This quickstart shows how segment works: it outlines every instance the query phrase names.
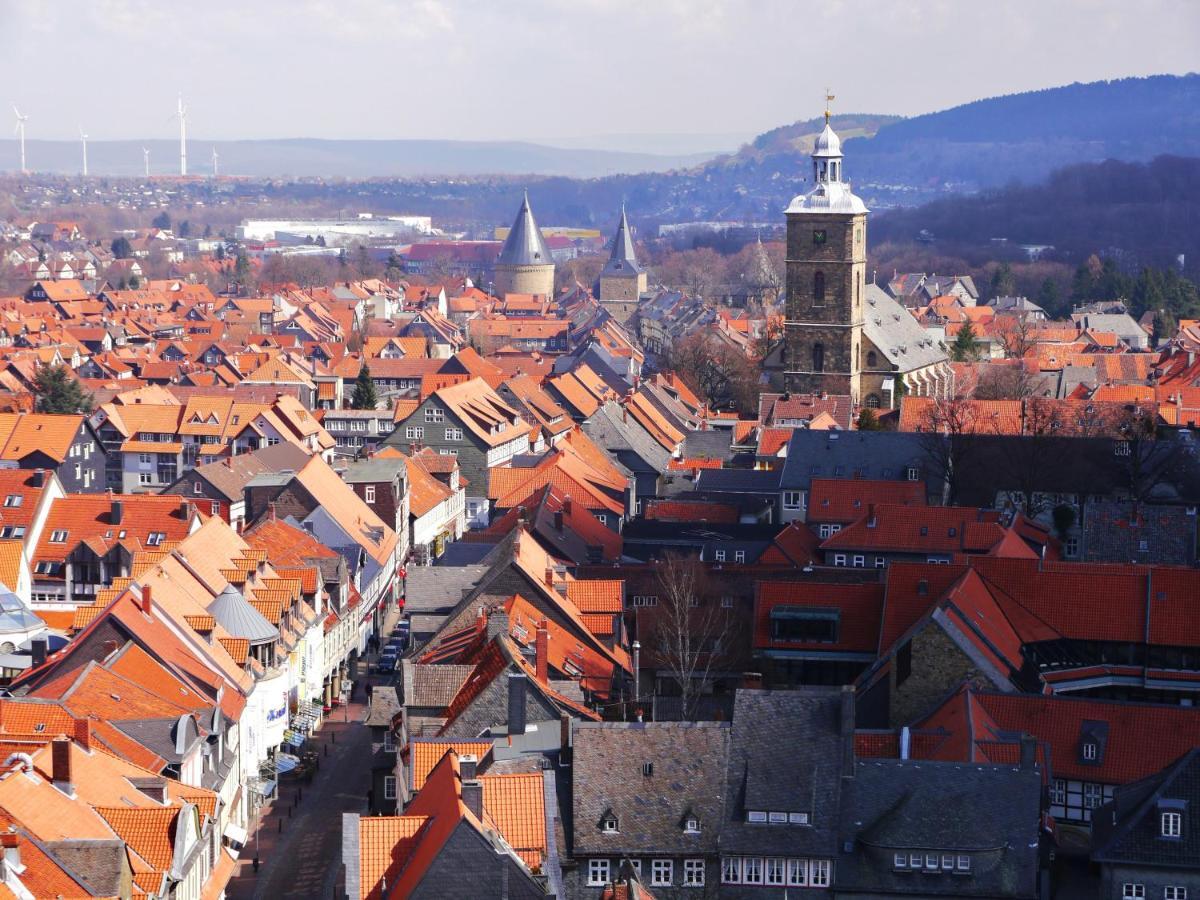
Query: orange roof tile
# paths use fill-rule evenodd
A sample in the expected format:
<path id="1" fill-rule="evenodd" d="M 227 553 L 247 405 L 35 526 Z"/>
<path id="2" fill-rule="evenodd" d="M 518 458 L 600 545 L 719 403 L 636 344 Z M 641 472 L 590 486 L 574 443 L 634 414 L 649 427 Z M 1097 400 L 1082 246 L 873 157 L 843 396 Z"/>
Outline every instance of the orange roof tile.
<path id="1" fill-rule="evenodd" d="M 588 614 L 604 613 L 609 614 L 621 611 L 624 588 L 624 581 L 620 579 L 574 579 L 567 583 L 567 598 L 572 601 L 581 613 Z M 611 630 L 611 620 L 609 626 Z"/>
<path id="2" fill-rule="evenodd" d="M 181 810 L 175 806 L 161 808 L 95 807 L 97 813 L 105 819 L 116 834 L 140 857 L 157 871 L 165 871 L 171 867 L 174 853 L 173 840 L 175 828 L 175 821 Z"/>
<path id="3" fill-rule="evenodd" d="M 480 779 L 483 793 L 483 812 L 509 844 L 532 867 L 539 866 L 546 851 L 546 829 L 543 779 L 541 773 L 483 775 Z"/>
<path id="4" fill-rule="evenodd" d="M 430 817 L 426 816 L 407 815 L 392 817 L 373 817 L 363 816 L 359 818 L 359 829 L 360 891 L 357 897 L 350 900 L 381 900 L 385 896 L 382 887 L 385 882 L 390 888 L 396 884 L 399 873 L 418 843 L 422 832 Z"/>
<path id="5" fill-rule="evenodd" d="M 491 741 L 437 741 L 415 740 L 409 744 L 409 760 L 411 789 L 419 791 L 424 785 L 427 778 L 448 751 L 452 751 L 460 755 L 475 755 L 480 761 L 491 752 L 492 746 Z"/>

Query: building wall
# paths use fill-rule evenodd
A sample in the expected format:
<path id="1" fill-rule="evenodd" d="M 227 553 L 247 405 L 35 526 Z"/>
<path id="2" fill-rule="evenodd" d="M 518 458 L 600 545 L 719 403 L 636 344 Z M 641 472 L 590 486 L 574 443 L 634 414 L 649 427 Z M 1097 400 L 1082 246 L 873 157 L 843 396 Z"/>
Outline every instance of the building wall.
<path id="1" fill-rule="evenodd" d="M 785 365 L 789 389 L 805 393 L 826 393 L 849 394 L 856 403 L 860 393 L 861 348 L 866 265 L 866 214 L 842 215 L 794 213 L 788 215 L 786 275 L 786 319 L 787 359 Z M 815 284 L 818 273 L 824 276 L 824 300 L 817 300 Z M 816 366 L 813 349 L 819 344 L 823 350 L 822 365 Z M 824 231 L 825 241 L 818 242 L 815 235 Z"/>
<path id="2" fill-rule="evenodd" d="M 641 294 L 647 290 L 647 276 L 645 272 L 639 272 L 634 277 L 604 276 L 600 277 L 600 302 L 605 303 L 613 302 L 620 303 L 632 303 L 636 304 Z"/>
<path id="3" fill-rule="evenodd" d="M 1100 899 L 1105 900 L 1122 900 L 1124 883 L 1140 884 L 1145 887 L 1144 898 L 1158 900 L 1165 896 L 1164 888 L 1170 886 L 1185 887 L 1189 898 L 1200 896 L 1200 869 L 1193 868 L 1188 872 L 1166 868 L 1159 868 L 1124 866 L 1107 866 L 1102 866 Z"/>
<path id="4" fill-rule="evenodd" d="M 897 728 L 907 725 L 925 715 L 945 699 L 947 693 L 964 680 L 981 681 L 991 686 L 983 674 L 941 628 L 931 622 L 911 637 L 912 672 L 901 685 L 897 686 L 898 652 L 892 657 L 889 675 L 889 716 L 888 727 Z"/>
<path id="5" fill-rule="evenodd" d="M 546 265 L 513 266 L 501 265 L 495 266 L 494 287 L 495 294 L 501 297 L 509 293 L 520 293 L 553 296 L 555 268 L 552 264 Z"/>

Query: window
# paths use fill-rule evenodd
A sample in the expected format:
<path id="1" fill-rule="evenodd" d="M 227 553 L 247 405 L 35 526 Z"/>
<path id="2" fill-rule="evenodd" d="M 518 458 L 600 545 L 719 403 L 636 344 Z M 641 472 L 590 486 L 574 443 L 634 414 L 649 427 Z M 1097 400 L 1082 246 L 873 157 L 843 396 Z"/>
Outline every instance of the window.
<path id="1" fill-rule="evenodd" d="M 765 811 L 751 810 L 747 812 L 747 822 L 752 823 L 763 823 L 767 822 L 767 814 Z"/>
<path id="2" fill-rule="evenodd" d="M 745 857 L 742 862 L 742 883 L 749 884 L 762 884 L 763 880 L 762 859 L 755 857 Z"/>
<path id="3" fill-rule="evenodd" d="M 1094 761 L 1097 757 L 1097 745 L 1093 742 L 1088 742 L 1083 744 L 1083 759 L 1089 761 Z"/>
<path id="4" fill-rule="evenodd" d="M 1164 886 L 1164 900 L 1187 900 L 1187 888 L 1182 886 Z"/>
<path id="5" fill-rule="evenodd" d="M 821 245 L 826 243 L 827 239 L 827 231 L 823 229 L 815 229 L 813 232 L 813 245 Z"/>
<path id="6" fill-rule="evenodd" d="M 877 363 L 877 356 L 875 351 L 868 351 L 867 356 L 867 365 L 870 369 L 876 367 Z M 878 405 L 878 397 L 876 397 L 876 402 Z"/>
<path id="7" fill-rule="evenodd" d="M 610 864 L 608 859 L 590 859 L 588 865 L 588 878 L 587 882 L 589 886 L 606 886 L 609 882 L 609 874 Z"/>
<path id="8" fill-rule="evenodd" d="M 1057 778 L 1052 781 L 1049 791 L 1049 799 L 1051 805 L 1060 806 L 1065 806 L 1067 795 L 1065 779 Z"/>
<path id="9" fill-rule="evenodd" d="M 383 737 L 383 750 L 387 752 L 394 752 L 396 748 L 395 741 L 395 735 L 390 731 L 385 731 Z"/>
<path id="10" fill-rule="evenodd" d="M 788 814 L 788 820 L 789 824 L 809 825 L 809 817 L 808 813 L 792 812 Z"/>
<path id="11" fill-rule="evenodd" d="M 829 886 L 831 878 L 831 862 L 828 860 L 812 860 L 810 871 L 810 885 L 814 887 L 822 887 Z"/>
<path id="12" fill-rule="evenodd" d="M 605 833 L 618 833 L 618 819 L 614 816 L 611 815 L 604 818 L 602 822 L 602 831 Z"/>
<path id="13" fill-rule="evenodd" d="M 1123 884 L 1122 900 L 1140 900 L 1146 896 L 1145 891 L 1145 885 L 1140 883 L 1130 883 L 1127 882 Z"/>
<path id="14" fill-rule="evenodd" d="M 768 816 L 768 820 L 770 824 L 787 824 L 787 814 L 784 812 L 771 811 Z"/>
<path id="15" fill-rule="evenodd" d="M 739 550 L 735 551 L 734 560 L 737 563 L 745 563 L 746 559 L 745 551 Z"/>
<path id="16" fill-rule="evenodd" d="M 50 539 L 50 543 L 65 543 L 67 539 L 68 534 L 67 530 L 60 530 L 53 530 Z"/>
<path id="17" fill-rule="evenodd" d="M 1161 816 L 1161 835 L 1164 837 L 1170 837 L 1174 838 L 1181 837 L 1182 833 L 1182 815 L 1178 812 L 1164 812 Z"/>
<path id="18" fill-rule="evenodd" d="M 741 857 L 723 857 L 721 863 L 721 879 L 722 883 L 736 884 L 741 882 Z"/>
<path id="19" fill-rule="evenodd" d="M 705 883 L 705 864 L 703 859 L 685 859 L 683 865 L 683 882 L 684 886 L 703 886 Z"/>
<path id="20" fill-rule="evenodd" d="M 939 858 L 937 854 L 926 854 L 925 857 L 924 867 L 928 870 L 937 870 L 939 865 Z"/>
<path id="21" fill-rule="evenodd" d="M 608 522 L 607 514 L 597 514 L 596 517 L 600 524 L 607 526 Z"/>
<path id="22" fill-rule="evenodd" d="M 405 430 L 405 438 L 411 440 L 423 440 L 424 436 L 424 428 L 421 426 L 408 426 Z"/>
<path id="23" fill-rule="evenodd" d="M 914 466 L 909 466 L 907 469 L 907 481 L 918 481 L 920 476 L 920 471 L 918 467 Z"/>
<path id="24" fill-rule="evenodd" d="M 667 886 L 672 884 L 673 878 L 673 861 L 669 859 L 656 859 L 652 861 L 651 878 L 651 882 L 652 886 Z"/>
<path id="25" fill-rule="evenodd" d="M 696 834 L 700 833 L 700 824 L 698 819 L 694 817 L 690 817 L 686 819 L 684 829 L 685 833 L 692 834 Z"/>
<path id="26" fill-rule="evenodd" d="M 384 776 L 384 798 L 390 800 L 395 800 L 397 795 L 396 787 L 397 781 L 396 776 Z"/>
<path id="27" fill-rule="evenodd" d="M 1103 790 L 1102 785 L 1095 783 L 1084 783 L 1084 794 L 1083 803 L 1084 809 L 1088 810 L 1098 808 L 1103 802 Z"/>
<path id="28" fill-rule="evenodd" d="M 966 855 L 957 855 L 956 862 L 956 870 L 960 872 L 970 872 L 970 857 Z"/>
<path id="29" fill-rule="evenodd" d="M 787 884 L 790 886 L 804 886 L 808 884 L 808 861 L 803 859 L 789 859 L 787 865 Z"/>
<path id="30" fill-rule="evenodd" d="M 658 600 L 656 595 L 635 595 L 633 598 L 633 607 L 649 607 L 658 605 Z"/>
<path id="31" fill-rule="evenodd" d="M 154 461 L 152 453 L 139 453 L 139 462 L 144 465 L 149 465 Z"/>
<path id="32" fill-rule="evenodd" d="M 219 516 L 221 511 L 220 502 L 212 502 L 210 505 L 210 516 Z"/>
<path id="33" fill-rule="evenodd" d="M 193 482 L 193 494 L 197 496 L 203 496 L 203 485 L 200 481 Z"/>
<path id="34" fill-rule="evenodd" d="M 729 595 L 725 595 L 721 597 L 720 604 L 722 608 L 732 608 L 734 605 L 734 598 Z"/>
<path id="35" fill-rule="evenodd" d="M 4 507 L 20 507 L 23 502 L 23 495 L 7 495 L 4 501 Z"/>
<path id="36" fill-rule="evenodd" d="M 427 423 L 442 423 L 444 420 L 444 411 L 440 408 L 431 406 L 424 409 L 424 421 Z"/>
<path id="37" fill-rule="evenodd" d="M 816 271 L 813 277 L 813 299 L 815 304 L 823 304 L 825 299 L 825 289 L 826 283 L 823 271 Z"/>
<path id="38" fill-rule="evenodd" d="M 1078 555 L 1079 551 L 1079 539 L 1076 537 L 1068 537 L 1064 544 L 1064 554 L 1069 557 L 1074 557 Z"/>
<path id="39" fill-rule="evenodd" d="M 953 871 L 955 861 L 953 855 L 947 854 L 943 854 L 941 857 L 941 868 L 945 871 Z"/>
<path id="40" fill-rule="evenodd" d="M 769 885 L 781 885 L 785 883 L 785 875 L 786 869 L 785 860 L 781 858 L 767 858 L 765 861 L 765 883 Z"/>
<path id="41" fill-rule="evenodd" d="M 855 567 L 865 567 L 865 556 L 855 554 L 852 559 L 852 565 Z"/>
<path id="42" fill-rule="evenodd" d="M 642 772 L 644 777 L 649 777 L 653 775 L 653 762 L 647 762 L 642 764 Z"/>
<path id="43" fill-rule="evenodd" d="M 376 502 L 376 489 L 375 485 L 367 485 L 365 488 L 365 502 L 370 504 Z"/>
<path id="44" fill-rule="evenodd" d="M 723 550 L 718 550 L 714 552 L 714 557 L 715 561 L 720 562 L 724 562 L 726 558 L 726 552 Z"/>
<path id="45" fill-rule="evenodd" d="M 450 441 L 463 441 L 463 431 L 461 428 L 453 427 L 447 427 L 445 430 L 445 440 Z"/>
<path id="46" fill-rule="evenodd" d="M 149 485 L 153 484 L 153 473 L 139 473 L 138 479 L 140 485 Z"/>
<path id="47" fill-rule="evenodd" d="M 812 362 L 813 372 L 818 373 L 823 372 L 824 366 L 824 348 L 822 343 L 815 343 L 812 349 Z"/>
<path id="48" fill-rule="evenodd" d="M 783 504 L 785 509 L 797 509 L 801 508 L 801 504 L 802 492 L 798 491 L 785 491 L 783 494 Z"/>
<path id="49" fill-rule="evenodd" d="M 811 607 L 777 606 L 770 611 L 771 631 L 774 640 L 803 642 L 835 643 L 838 639 L 840 612 L 836 609 L 824 609 Z"/>
<path id="50" fill-rule="evenodd" d="M 164 541 L 166 537 L 166 534 L 162 532 L 151 532 L 148 536 L 147 541 L 147 545 L 153 547 L 160 546 Z"/>
<path id="51" fill-rule="evenodd" d="M 886 557 L 878 555 L 874 557 L 874 567 L 879 568 L 884 568 L 886 565 Z"/>
<path id="52" fill-rule="evenodd" d="M 843 553 L 834 554 L 833 561 L 834 566 L 845 566 L 847 559 L 847 555 Z"/>

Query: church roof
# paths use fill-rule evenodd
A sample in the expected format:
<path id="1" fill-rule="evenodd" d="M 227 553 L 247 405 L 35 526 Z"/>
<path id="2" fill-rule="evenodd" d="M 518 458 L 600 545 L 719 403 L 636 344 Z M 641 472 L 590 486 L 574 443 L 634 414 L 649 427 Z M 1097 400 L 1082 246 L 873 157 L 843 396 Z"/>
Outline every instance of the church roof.
<path id="1" fill-rule="evenodd" d="M 840 138 L 833 130 L 827 121 L 824 128 L 815 143 L 813 157 L 842 157 Z"/>
<path id="2" fill-rule="evenodd" d="M 614 238 L 610 257 L 602 272 L 602 276 L 630 276 L 639 274 L 642 270 L 636 259 L 635 253 L 624 207 L 622 207 L 621 214 L 617 230 Z"/>
<path id="3" fill-rule="evenodd" d="M 885 356 L 887 362 L 897 367 L 900 374 L 947 361 L 947 354 L 940 344 L 932 339 L 906 308 L 875 284 L 866 285 L 863 327 L 864 336 Z"/>
<path id="4" fill-rule="evenodd" d="M 553 265 L 553 260 L 549 249 L 532 213 L 526 192 L 520 209 L 502 248 L 497 264 L 510 266 Z"/>
<path id="5" fill-rule="evenodd" d="M 246 600 L 243 594 L 231 585 L 227 585 L 208 607 L 208 611 L 231 636 L 249 640 L 252 644 L 277 639 L 280 632 Z"/>
<path id="6" fill-rule="evenodd" d="M 842 154 L 840 139 L 830 126 L 827 119 L 825 127 L 816 142 L 812 155 L 815 173 L 819 164 L 823 172 L 827 162 L 830 171 L 837 170 L 830 178 L 821 177 L 809 192 L 794 197 L 785 213 L 864 214 L 868 211 L 863 201 L 852 192 L 849 184 L 841 180 Z"/>

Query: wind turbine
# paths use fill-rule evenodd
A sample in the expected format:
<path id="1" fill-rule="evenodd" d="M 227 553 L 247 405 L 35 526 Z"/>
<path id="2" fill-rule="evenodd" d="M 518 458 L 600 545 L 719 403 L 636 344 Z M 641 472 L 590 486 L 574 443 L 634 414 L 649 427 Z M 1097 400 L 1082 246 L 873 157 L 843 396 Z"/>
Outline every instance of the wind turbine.
<path id="1" fill-rule="evenodd" d="M 173 118 L 178 118 L 180 129 L 180 176 L 187 176 L 186 130 L 186 116 L 187 110 L 183 103 L 181 94 L 179 95 L 177 105 L 177 112 Z"/>
<path id="2" fill-rule="evenodd" d="M 79 133 L 82 145 L 82 174 L 85 179 L 88 175 L 87 142 L 88 136 L 83 130 L 81 125 L 79 128 Z"/>
<path id="3" fill-rule="evenodd" d="M 214 178 L 219 177 L 219 164 L 218 166 L 219 156 L 215 145 L 212 149 L 212 156 L 213 174 Z"/>
<path id="4" fill-rule="evenodd" d="M 150 150 L 147 148 L 142 148 L 144 159 L 144 169 L 145 177 L 150 178 Z"/>
<path id="5" fill-rule="evenodd" d="M 20 159 L 20 169 L 21 173 L 27 172 L 26 164 L 25 141 L 25 123 L 28 119 L 28 115 L 22 115 L 18 109 L 13 105 L 13 110 L 16 117 L 16 125 L 15 132 L 19 137 Z"/>

